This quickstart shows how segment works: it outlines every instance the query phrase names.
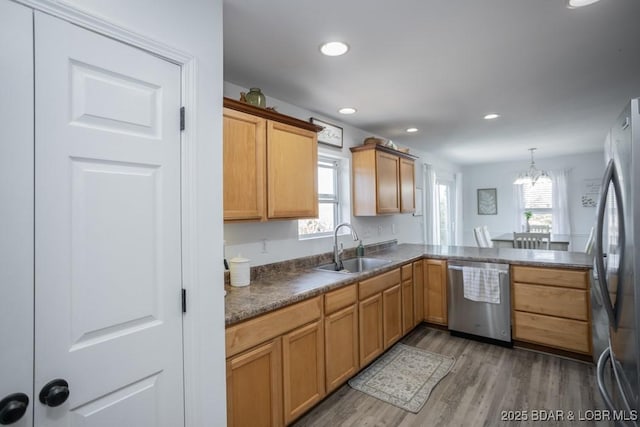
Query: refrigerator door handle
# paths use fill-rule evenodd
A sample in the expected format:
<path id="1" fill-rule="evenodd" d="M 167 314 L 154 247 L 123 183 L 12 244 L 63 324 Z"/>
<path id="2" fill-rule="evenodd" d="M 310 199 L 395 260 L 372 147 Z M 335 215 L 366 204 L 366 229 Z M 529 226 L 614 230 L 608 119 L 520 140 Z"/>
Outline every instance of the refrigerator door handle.
<path id="1" fill-rule="evenodd" d="M 597 385 L 606 406 L 609 411 L 614 411 L 615 409 L 613 402 L 613 400 L 604 383 L 604 372 L 607 362 L 610 358 L 610 349 L 611 348 L 607 347 L 598 358 L 597 367 L 597 376 L 596 374 Z"/>
<path id="2" fill-rule="evenodd" d="M 609 294 L 606 269 L 604 264 L 603 245 L 603 233 L 606 203 L 610 183 L 613 184 L 616 199 L 616 203 L 620 204 L 622 194 L 618 177 L 616 173 L 614 160 L 612 158 L 607 165 L 603 178 L 599 201 L 597 209 L 597 220 L 595 242 L 596 252 L 594 260 L 598 278 L 599 287 L 602 294 L 603 304 L 608 317 L 610 326 L 617 330 L 617 323 L 615 316 L 614 309 Z M 622 218 L 621 206 L 618 206 L 618 212 L 621 217 L 618 224 L 619 230 L 621 252 L 624 250 L 624 222 Z M 622 252 L 620 258 L 620 264 L 622 261 Z"/>

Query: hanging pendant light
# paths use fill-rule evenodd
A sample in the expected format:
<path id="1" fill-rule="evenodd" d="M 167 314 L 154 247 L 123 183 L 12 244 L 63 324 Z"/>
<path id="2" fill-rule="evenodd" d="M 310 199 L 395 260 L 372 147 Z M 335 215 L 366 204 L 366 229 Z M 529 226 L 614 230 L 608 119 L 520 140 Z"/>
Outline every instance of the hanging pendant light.
<path id="1" fill-rule="evenodd" d="M 535 183 L 539 181 L 550 180 L 550 178 L 546 171 L 536 168 L 534 158 L 534 152 L 537 148 L 530 148 L 529 151 L 530 151 L 531 161 L 529 168 L 525 171 L 520 173 L 514 182 L 515 185 L 528 184 L 535 185 Z"/>

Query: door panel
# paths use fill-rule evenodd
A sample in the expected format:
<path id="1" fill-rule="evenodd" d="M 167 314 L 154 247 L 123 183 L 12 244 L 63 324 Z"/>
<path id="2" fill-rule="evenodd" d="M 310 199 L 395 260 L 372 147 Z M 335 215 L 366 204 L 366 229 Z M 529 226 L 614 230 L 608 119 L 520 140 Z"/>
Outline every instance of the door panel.
<path id="1" fill-rule="evenodd" d="M 267 121 L 267 206 L 269 218 L 318 218 L 317 163 L 317 135 L 313 132 L 278 122 Z"/>
<path id="2" fill-rule="evenodd" d="M 184 424 L 182 365 L 182 346 L 180 214 L 180 68 L 157 57 L 38 12 L 35 18 L 36 77 L 35 212 L 36 235 L 35 246 L 35 347 L 35 391 L 53 378 L 63 378 L 69 382 L 70 397 L 61 407 L 49 408 L 38 402 L 35 407 L 35 424 L 48 426 L 91 425 L 179 426 Z"/>
<path id="3" fill-rule="evenodd" d="M 376 151 L 376 163 L 377 209 L 377 213 L 381 214 L 394 213 L 400 212 L 400 208 L 399 165 L 399 157 L 382 152 Z"/>
<path id="4" fill-rule="evenodd" d="M 0 302 L 0 373 L 0 400 L 11 394 L 22 393 L 27 395 L 30 402 L 24 415 L 11 426 L 22 427 L 32 425 L 33 389 L 33 137 L 33 48 L 32 11 L 13 2 L 1 1 L 0 7 L 0 79 L 2 86 L 0 100 L 0 115 L 2 122 L 0 129 L 0 215 L 2 219 L 2 229 L 0 241 L 0 282 L 3 292 Z"/>

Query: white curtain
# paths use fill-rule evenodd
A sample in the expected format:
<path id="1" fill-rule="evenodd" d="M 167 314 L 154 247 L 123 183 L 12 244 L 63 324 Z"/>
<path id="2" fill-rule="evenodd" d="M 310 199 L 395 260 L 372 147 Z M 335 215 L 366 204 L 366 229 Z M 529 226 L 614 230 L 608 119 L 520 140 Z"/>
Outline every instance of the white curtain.
<path id="1" fill-rule="evenodd" d="M 525 206 L 524 194 L 523 189 L 523 185 L 519 184 L 514 184 L 513 186 L 515 206 L 516 208 L 514 214 L 514 229 L 518 232 L 525 231 L 526 221 L 524 216 Z"/>
<path id="2" fill-rule="evenodd" d="M 424 217 L 425 225 L 425 243 L 427 244 L 440 245 L 440 238 L 438 206 L 436 179 L 436 172 L 432 165 L 428 164 L 423 164 L 424 193 L 425 205 Z"/>
<path id="3" fill-rule="evenodd" d="M 463 245 L 463 206 L 462 195 L 463 191 L 462 184 L 462 173 L 456 173 L 455 176 L 455 245 Z"/>
<path id="4" fill-rule="evenodd" d="M 569 170 L 561 170 L 559 171 L 550 171 L 549 174 L 552 180 L 552 214 L 553 234 L 571 234 L 570 216 L 568 194 L 568 180 Z"/>

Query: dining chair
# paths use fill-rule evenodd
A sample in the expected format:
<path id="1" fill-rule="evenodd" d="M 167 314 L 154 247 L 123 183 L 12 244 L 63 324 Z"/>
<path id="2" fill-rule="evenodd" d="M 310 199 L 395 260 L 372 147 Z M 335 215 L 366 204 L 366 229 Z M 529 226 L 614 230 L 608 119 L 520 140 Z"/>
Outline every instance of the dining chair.
<path id="1" fill-rule="evenodd" d="M 474 236 L 478 247 L 483 248 L 490 247 L 490 243 L 485 240 L 485 237 L 483 232 L 482 227 L 474 227 L 473 232 L 474 230 Z"/>
<path id="2" fill-rule="evenodd" d="M 530 233 L 550 233 L 550 226 L 548 225 L 530 225 L 529 230 Z"/>
<path id="3" fill-rule="evenodd" d="M 484 226 L 481 227 L 483 237 L 487 247 L 493 247 L 493 242 L 490 235 L 488 228 L 485 224 Z"/>
<path id="4" fill-rule="evenodd" d="M 595 236 L 595 227 L 592 227 L 590 231 L 589 236 L 585 245 L 584 253 L 588 254 L 592 254 L 594 244 Z"/>
<path id="5" fill-rule="evenodd" d="M 514 232 L 513 243 L 513 248 L 526 249 L 544 249 L 548 250 L 550 247 L 550 233 L 522 233 Z"/>

